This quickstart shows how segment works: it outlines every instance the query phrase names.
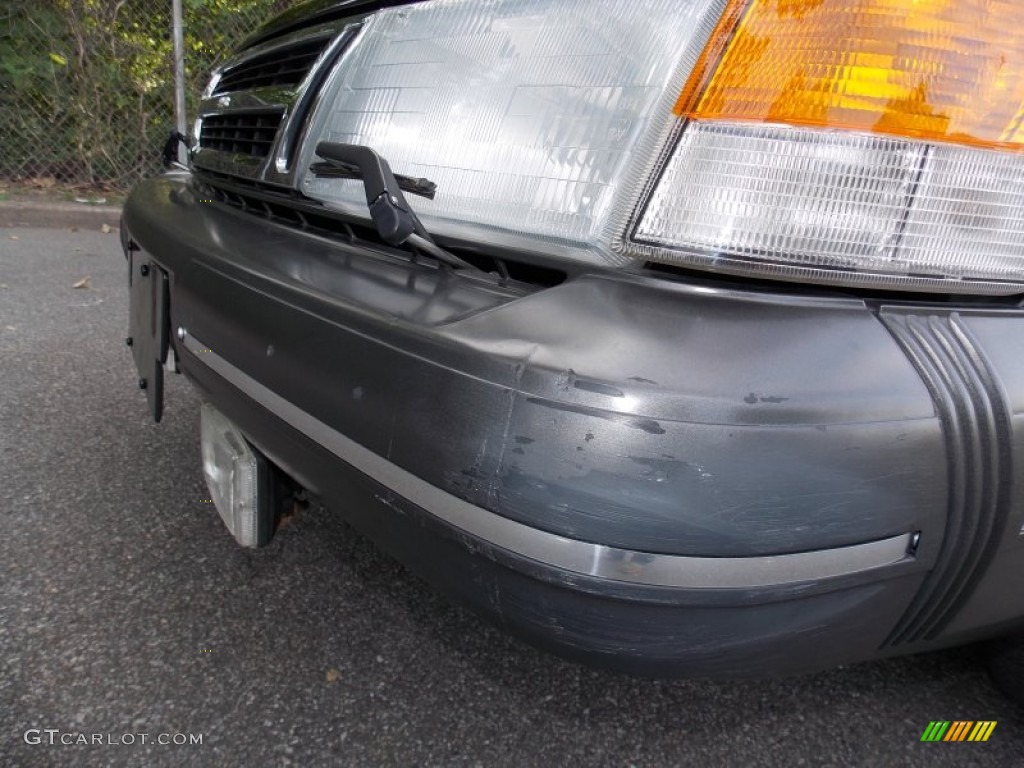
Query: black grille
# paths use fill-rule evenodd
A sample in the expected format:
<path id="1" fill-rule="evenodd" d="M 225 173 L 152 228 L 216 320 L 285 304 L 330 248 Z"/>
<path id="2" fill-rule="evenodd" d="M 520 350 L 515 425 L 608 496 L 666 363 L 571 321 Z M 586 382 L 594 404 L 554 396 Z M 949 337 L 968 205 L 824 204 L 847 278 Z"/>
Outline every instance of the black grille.
<path id="1" fill-rule="evenodd" d="M 328 45 L 330 38 L 319 38 L 269 52 L 254 57 L 229 68 L 224 71 L 212 95 L 215 96 L 231 92 L 272 86 L 290 88 L 296 88 L 309 72 L 316 60 Z"/>
<path id="2" fill-rule="evenodd" d="M 199 143 L 200 147 L 234 154 L 260 158 L 266 157 L 269 153 L 282 119 L 283 111 L 252 113 L 231 113 L 209 116 L 202 119 Z"/>

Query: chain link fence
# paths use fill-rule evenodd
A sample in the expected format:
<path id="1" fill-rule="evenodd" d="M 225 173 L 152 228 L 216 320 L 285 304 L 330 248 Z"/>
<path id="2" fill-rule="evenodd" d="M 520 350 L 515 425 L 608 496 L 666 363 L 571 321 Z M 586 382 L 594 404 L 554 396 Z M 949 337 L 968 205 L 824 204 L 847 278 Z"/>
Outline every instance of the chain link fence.
<path id="1" fill-rule="evenodd" d="M 0 183 L 123 192 L 137 179 L 157 170 L 163 142 L 174 125 L 174 62 L 172 28 L 172 0 L 0 0 Z M 183 0 L 186 108 L 190 119 L 211 69 L 269 17 L 296 4 L 296 0 Z"/>

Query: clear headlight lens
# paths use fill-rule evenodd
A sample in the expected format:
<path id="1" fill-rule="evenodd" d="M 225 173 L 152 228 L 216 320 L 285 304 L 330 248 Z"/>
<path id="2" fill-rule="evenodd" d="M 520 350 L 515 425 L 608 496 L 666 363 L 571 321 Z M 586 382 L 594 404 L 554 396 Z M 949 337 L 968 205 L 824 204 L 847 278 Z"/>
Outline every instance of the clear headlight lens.
<path id="1" fill-rule="evenodd" d="M 438 233 L 606 264 L 635 264 L 647 260 L 782 279 L 952 292 L 1009 293 L 1024 291 L 1024 34 L 1024 3 L 1013 0 L 434 0 L 373 15 L 340 63 L 313 119 L 301 160 L 308 169 L 318 140 L 365 144 L 383 154 L 397 172 L 438 182 L 437 199 L 410 201 L 429 229 Z M 360 182 L 303 176 L 304 193 L 358 215 L 366 215 Z"/>
<path id="2" fill-rule="evenodd" d="M 723 7 L 724 0 L 437 0 L 383 11 L 371 18 L 341 63 L 314 118 L 301 162 L 308 169 L 318 140 L 368 145 L 384 156 L 396 173 L 429 178 L 439 186 L 436 199 L 410 201 L 427 227 L 435 233 L 461 234 L 469 226 L 476 241 L 508 243 L 509 235 L 529 238 L 529 247 L 569 257 L 621 261 L 628 258 L 612 251 L 611 240 L 625 229 L 630 211 L 675 121 L 672 106 Z M 360 183 L 305 175 L 304 193 L 359 215 L 367 211 Z"/>

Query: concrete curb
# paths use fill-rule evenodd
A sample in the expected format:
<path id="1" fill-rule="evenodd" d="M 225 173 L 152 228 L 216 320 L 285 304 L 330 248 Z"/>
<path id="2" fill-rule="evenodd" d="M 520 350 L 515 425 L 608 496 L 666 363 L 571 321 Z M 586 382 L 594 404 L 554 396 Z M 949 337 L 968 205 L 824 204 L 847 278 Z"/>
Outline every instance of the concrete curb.
<path id="1" fill-rule="evenodd" d="M 113 228 L 118 228 L 122 210 L 119 206 L 99 205 L 90 205 L 70 202 L 0 201 L 0 228 L 26 227 L 49 228 L 70 228 L 75 227 L 87 230 L 101 230 L 104 224 Z"/>

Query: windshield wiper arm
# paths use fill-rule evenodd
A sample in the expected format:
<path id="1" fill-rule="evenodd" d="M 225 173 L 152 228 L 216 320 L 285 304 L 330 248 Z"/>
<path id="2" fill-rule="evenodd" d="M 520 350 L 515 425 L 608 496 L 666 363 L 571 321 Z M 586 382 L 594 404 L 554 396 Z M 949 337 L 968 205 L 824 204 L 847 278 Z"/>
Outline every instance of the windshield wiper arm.
<path id="1" fill-rule="evenodd" d="M 310 166 L 310 171 L 318 178 L 331 178 L 362 179 L 362 173 L 358 165 L 334 160 L 317 162 Z M 393 174 L 399 188 L 405 192 L 430 199 L 434 199 L 436 192 L 436 184 L 428 179 L 408 176 L 401 174 Z"/>
<path id="2" fill-rule="evenodd" d="M 384 158 L 367 146 L 328 142 L 319 142 L 315 152 L 343 178 L 355 178 L 362 181 L 370 214 L 378 233 L 383 240 L 392 245 L 411 244 L 451 267 L 476 269 L 470 263 L 439 247 L 434 241 L 410 207 L 402 192 L 403 187 Z M 403 177 L 407 184 L 415 182 L 417 187 L 430 193 L 423 195 L 432 198 L 437 186 L 428 180 Z"/>

